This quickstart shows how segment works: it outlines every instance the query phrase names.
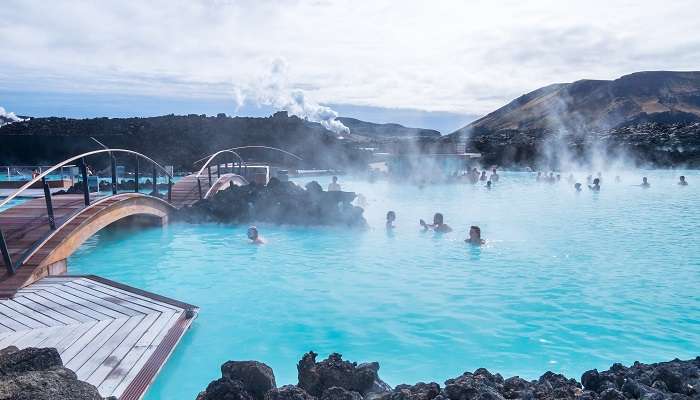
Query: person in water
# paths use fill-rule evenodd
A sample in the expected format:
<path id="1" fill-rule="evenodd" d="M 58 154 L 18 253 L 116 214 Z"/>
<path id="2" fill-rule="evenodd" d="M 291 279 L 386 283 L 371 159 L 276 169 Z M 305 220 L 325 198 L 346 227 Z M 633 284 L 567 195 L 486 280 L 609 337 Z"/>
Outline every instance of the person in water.
<path id="1" fill-rule="evenodd" d="M 258 230 L 255 226 L 252 226 L 248 228 L 247 233 L 247 238 L 251 240 L 251 244 L 262 244 L 265 242 L 260 238 Z"/>
<path id="2" fill-rule="evenodd" d="M 333 176 L 332 178 L 332 182 L 328 184 L 328 191 L 341 191 L 341 187 L 339 183 L 338 185 L 338 178 L 337 176 Z"/>
<path id="3" fill-rule="evenodd" d="M 396 218 L 396 215 L 394 211 L 388 211 L 386 217 L 386 228 L 387 230 L 394 229 L 395 227 L 394 223 Z"/>
<path id="4" fill-rule="evenodd" d="M 486 181 L 488 179 L 486 170 L 485 170 L 483 171 L 482 172 L 480 177 L 480 181 Z"/>
<path id="5" fill-rule="evenodd" d="M 649 182 L 648 181 L 647 177 L 643 177 L 642 183 L 638 186 L 645 188 L 649 188 L 650 186 Z"/>
<path id="6" fill-rule="evenodd" d="M 577 182 L 577 183 L 574 184 L 574 187 L 577 192 L 581 192 L 582 188 L 582 184 Z"/>
<path id="7" fill-rule="evenodd" d="M 680 176 L 680 181 L 679 179 L 678 185 L 685 186 L 687 186 L 688 185 L 688 181 L 687 183 L 685 176 Z"/>
<path id="8" fill-rule="evenodd" d="M 497 172 L 497 170 L 495 167 L 492 169 L 492 173 L 490 177 L 490 180 L 494 183 L 498 182 L 498 181 L 500 177 Z"/>
<path id="9" fill-rule="evenodd" d="M 451 227 L 444 223 L 444 216 L 440 213 L 436 213 L 433 220 L 433 224 L 428 224 L 422 219 L 419 221 L 420 225 L 426 230 L 431 229 L 435 232 L 440 233 L 447 233 L 452 231 Z"/>
<path id="10" fill-rule="evenodd" d="M 542 175 L 541 171 L 538 171 L 536 178 L 536 181 L 539 182 L 542 180 Z"/>
<path id="11" fill-rule="evenodd" d="M 493 188 L 492 187 L 492 183 L 491 180 L 488 180 L 486 184 L 486 188 L 489 189 Z"/>
<path id="12" fill-rule="evenodd" d="M 600 191 L 600 180 L 599 178 L 595 178 L 593 181 L 593 185 L 589 185 L 589 189 L 593 191 Z"/>
<path id="13" fill-rule="evenodd" d="M 479 246 L 485 244 L 485 239 L 484 241 L 481 237 L 481 231 L 479 227 L 477 226 L 471 226 L 469 232 L 469 238 L 464 241 L 470 244 Z"/>

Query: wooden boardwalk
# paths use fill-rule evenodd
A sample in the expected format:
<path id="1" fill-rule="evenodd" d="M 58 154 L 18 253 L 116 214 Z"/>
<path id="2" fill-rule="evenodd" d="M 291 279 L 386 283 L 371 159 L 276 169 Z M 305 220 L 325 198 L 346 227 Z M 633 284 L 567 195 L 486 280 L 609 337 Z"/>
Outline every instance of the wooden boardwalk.
<path id="1" fill-rule="evenodd" d="M 96 386 L 102 396 L 114 396 L 122 400 L 135 400 L 141 398 L 196 315 L 196 307 L 92 276 L 62 276 L 58 277 L 48 277 L 18 291 L 13 299 L 0 300 L 0 349 L 12 345 L 20 348 L 31 347 L 53 347 L 57 349 L 66 367 L 74 371 L 79 379 Z"/>
<path id="2" fill-rule="evenodd" d="M 179 209 L 193 204 L 200 200 L 199 191 L 199 185 L 201 185 L 202 198 L 207 198 L 209 195 L 226 188 L 232 183 L 237 186 L 242 186 L 248 184 L 244 178 L 237 174 L 227 173 L 220 176 L 221 177 L 212 176 L 212 183 L 210 186 L 208 175 L 199 176 L 199 184 L 196 174 L 192 174 L 184 177 L 177 182 L 172 188 L 171 203 L 174 207 Z M 216 167 L 211 168 L 215 171 Z"/>

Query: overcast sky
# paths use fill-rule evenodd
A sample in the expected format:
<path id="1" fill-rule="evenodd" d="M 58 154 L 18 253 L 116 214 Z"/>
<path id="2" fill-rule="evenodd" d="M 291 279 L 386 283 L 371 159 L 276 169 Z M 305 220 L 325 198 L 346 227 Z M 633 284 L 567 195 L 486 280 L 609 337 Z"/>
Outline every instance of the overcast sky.
<path id="1" fill-rule="evenodd" d="M 469 116 L 485 114 L 524 93 L 551 83 L 572 81 L 584 78 L 609 79 L 640 70 L 700 70 L 700 29 L 698 0 L 636 1 L 619 0 L 403 1 L 264 1 L 24 1 L 4 0 L 0 9 L 0 106 L 21 114 L 24 108 L 40 114 L 34 105 L 53 95 L 74 102 L 95 97 L 108 104 L 110 98 L 164 99 L 191 104 L 214 102 L 227 114 L 246 113 L 252 105 L 266 101 L 257 94 L 273 73 L 283 74 L 284 90 L 302 90 L 307 98 L 349 110 L 409 109 L 420 113 L 432 110 L 434 116 Z M 284 71 L 273 70 L 282 62 Z"/>

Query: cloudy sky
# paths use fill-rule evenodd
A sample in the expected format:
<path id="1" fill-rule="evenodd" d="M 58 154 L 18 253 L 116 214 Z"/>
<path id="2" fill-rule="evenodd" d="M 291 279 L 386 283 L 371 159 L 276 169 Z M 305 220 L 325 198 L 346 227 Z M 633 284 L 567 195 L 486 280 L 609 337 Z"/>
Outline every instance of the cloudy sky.
<path id="1" fill-rule="evenodd" d="M 444 130 L 456 129 L 461 123 L 490 111 L 524 93 L 550 83 L 572 81 L 583 78 L 609 79 L 640 70 L 700 70 L 699 0 L 636 1 L 618 0 L 500 0 L 428 1 L 414 0 L 298 1 L 238 0 L 184 1 L 24 1 L 4 0 L 0 8 L 0 106 L 17 114 L 82 116 L 105 115 L 147 115 L 195 112 L 257 115 L 279 106 L 270 90 L 295 91 L 309 100 L 331 106 L 343 115 L 434 126 Z"/>

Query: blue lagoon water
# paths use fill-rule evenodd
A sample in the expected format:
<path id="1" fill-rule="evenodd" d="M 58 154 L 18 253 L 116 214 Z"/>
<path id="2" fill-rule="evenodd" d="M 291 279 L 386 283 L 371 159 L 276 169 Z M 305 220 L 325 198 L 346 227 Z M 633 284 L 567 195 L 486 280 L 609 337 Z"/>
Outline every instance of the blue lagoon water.
<path id="1" fill-rule="evenodd" d="M 700 214 L 700 173 L 685 171 L 691 186 L 676 186 L 678 171 L 638 171 L 623 175 L 621 184 L 606 176 L 601 193 L 574 193 L 569 185 L 536 183 L 529 173 L 505 173 L 491 192 L 480 185 L 442 185 L 420 188 L 406 184 L 340 179 L 344 189 L 362 193 L 368 199 L 365 215 L 371 227 L 366 231 L 262 225 L 260 231 L 268 243 L 259 247 L 246 243 L 244 226 L 176 224 L 143 230 L 105 230 L 85 243 L 69 260 L 70 273 L 95 274 L 200 306 L 200 314 L 147 395 L 148 399 L 192 399 L 213 379 L 220 377 L 219 366 L 228 359 L 256 359 L 271 365 L 280 384 L 296 383 L 296 362 L 310 349 L 324 356 L 335 351 L 354 361 L 380 361 L 380 375 L 391 384 L 439 381 L 479 367 L 534 379 L 549 369 L 577 378 L 588 368 L 606 368 L 614 362 L 651 362 L 700 355 Z M 434 212 L 442 211 L 455 232 L 441 236 L 419 231 L 418 218 L 431 219 Z M 472 223 L 480 226 L 488 245 L 473 248 L 463 242 Z M 390 209 L 397 212 L 397 229 L 390 235 L 384 230 L 384 215 Z M 650 176 L 651 189 L 631 186 L 640 182 L 642 174 Z"/>

